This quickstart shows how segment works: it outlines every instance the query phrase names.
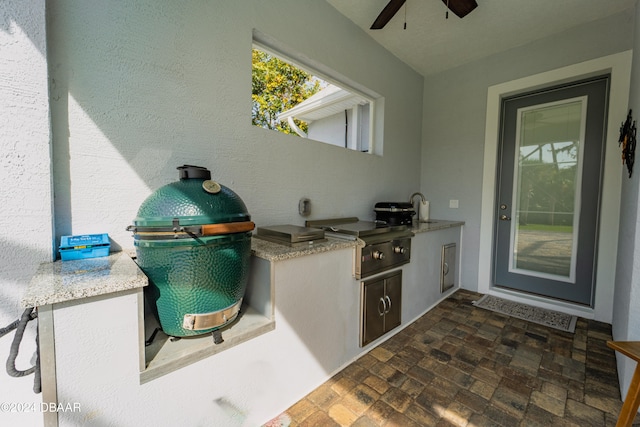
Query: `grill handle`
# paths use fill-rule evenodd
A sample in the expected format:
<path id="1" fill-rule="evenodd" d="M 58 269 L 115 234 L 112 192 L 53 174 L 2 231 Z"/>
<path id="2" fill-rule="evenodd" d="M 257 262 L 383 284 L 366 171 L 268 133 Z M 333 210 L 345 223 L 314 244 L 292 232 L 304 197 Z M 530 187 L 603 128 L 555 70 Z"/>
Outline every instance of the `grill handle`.
<path id="1" fill-rule="evenodd" d="M 251 231 L 255 228 L 255 224 L 251 221 L 245 221 L 243 222 L 236 222 L 226 223 L 212 224 L 202 225 L 201 230 L 202 236 L 210 236 L 223 234 L 238 233 L 244 232 Z"/>

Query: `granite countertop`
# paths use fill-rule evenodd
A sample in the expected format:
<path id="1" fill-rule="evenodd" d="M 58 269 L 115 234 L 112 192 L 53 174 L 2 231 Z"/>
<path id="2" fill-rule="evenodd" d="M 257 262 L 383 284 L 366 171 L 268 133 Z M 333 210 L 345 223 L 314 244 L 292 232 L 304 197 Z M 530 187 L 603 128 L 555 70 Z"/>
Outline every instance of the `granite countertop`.
<path id="1" fill-rule="evenodd" d="M 33 277 L 21 302 L 23 307 L 35 307 L 90 297 L 144 287 L 148 284 L 148 279 L 132 258 L 132 253 L 118 252 L 105 257 L 42 263 Z M 272 262 L 286 260 L 308 255 L 348 248 L 355 248 L 362 241 L 341 239 L 330 237 L 324 242 L 315 242 L 307 246 L 291 247 L 253 237 L 251 244 L 252 255 Z M 463 221 L 432 220 L 427 223 L 418 223 L 413 225 L 412 232 L 416 234 L 465 225 Z"/>
<path id="2" fill-rule="evenodd" d="M 414 223 L 412 227 L 412 232 L 415 234 L 443 229 L 465 225 L 465 221 L 454 221 L 433 219 L 426 222 Z"/>
<path id="3" fill-rule="evenodd" d="M 272 262 L 286 260 L 308 255 L 336 250 L 346 248 L 355 247 L 358 241 L 328 238 L 326 242 L 313 243 L 307 246 L 297 247 L 292 247 L 260 239 L 253 236 L 251 245 L 252 255 Z"/>
<path id="4" fill-rule="evenodd" d="M 328 237 L 326 242 L 314 243 L 308 246 L 296 247 L 292 247 L 263 240 L 254 236 L 252 239 L 252 255 L 270 261 L 280 261 L 318 253 L 358 246 L 359 240 L 345 240 Z M 414 223 L 411 230 L 415 234 L 455 227 L 464 225 L 464 221 L 456 221 L 440 220 L 434 219 L 427 223 Z"/>
<path id="5" fill-rule="evenodd" d="M 129 255 L 123 252 L 117 252 L 104 257 L 77 260 L 42 263 L 33 277 L 21 302 L 24 307 L 35 307 L 112 293 L 146 286 L 148 281 L 146 276 Z"/>

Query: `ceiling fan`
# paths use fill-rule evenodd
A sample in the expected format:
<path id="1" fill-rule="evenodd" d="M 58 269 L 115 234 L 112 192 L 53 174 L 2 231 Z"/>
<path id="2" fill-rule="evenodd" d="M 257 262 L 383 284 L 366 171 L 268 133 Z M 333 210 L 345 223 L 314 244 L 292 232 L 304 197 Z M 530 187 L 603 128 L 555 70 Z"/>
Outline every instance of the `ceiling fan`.
<path id="1" fill-rule="evenodd" d="M 378 16 L 370 28 L 371 29 L 381 29 L 386 25 L 402 6 L 406 0 L 390 0 Z M 475 0 L 442 0 L 452 12 L 462 19 L 465 16 L 477 7 L 477 4 Z"/>

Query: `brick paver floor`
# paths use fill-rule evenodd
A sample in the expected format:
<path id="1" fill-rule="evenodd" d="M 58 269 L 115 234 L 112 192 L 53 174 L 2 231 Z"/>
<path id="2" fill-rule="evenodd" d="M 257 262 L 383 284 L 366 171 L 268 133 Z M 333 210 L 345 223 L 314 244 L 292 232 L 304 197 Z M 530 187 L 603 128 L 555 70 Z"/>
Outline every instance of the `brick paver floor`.
<path id="1" fill-rule="evenodd" d="M 268 425 L 313 426 L 470 426 L 478 427 L 489 426 L 614 426 L 622 404 L 620 397 L 614 352 L 605 345 L 611 338 L 611 325 L 579 318 L 574 333 L 567 333 L 475 307 L 471 302 L 479 298 L 479 294 L 460 290 L 390 339 L 371 350 L 305 397 Z M 635 420 L 640 426 L 640 416 Z"/>

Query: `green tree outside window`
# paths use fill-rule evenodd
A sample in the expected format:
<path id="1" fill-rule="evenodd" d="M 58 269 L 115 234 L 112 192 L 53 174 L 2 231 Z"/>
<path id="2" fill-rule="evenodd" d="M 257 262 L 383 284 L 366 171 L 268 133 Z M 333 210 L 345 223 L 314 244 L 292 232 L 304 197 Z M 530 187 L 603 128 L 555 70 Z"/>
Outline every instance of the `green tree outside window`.
<path id="1" fill-rule="evenodd" d="M 319 91 L 322 87 L 322 81 L 309 73 L 263 51 L 254 48 L 252 52 L 252 124 L 261 127 L 278 131 L 289 134 L 297 135 L 290 127 L 287 122 L 278 120 L 278 114 L 293 107 Z M 295 124 L 306 133 L 308 129 L 307 123 L 296 119 Z"/>

